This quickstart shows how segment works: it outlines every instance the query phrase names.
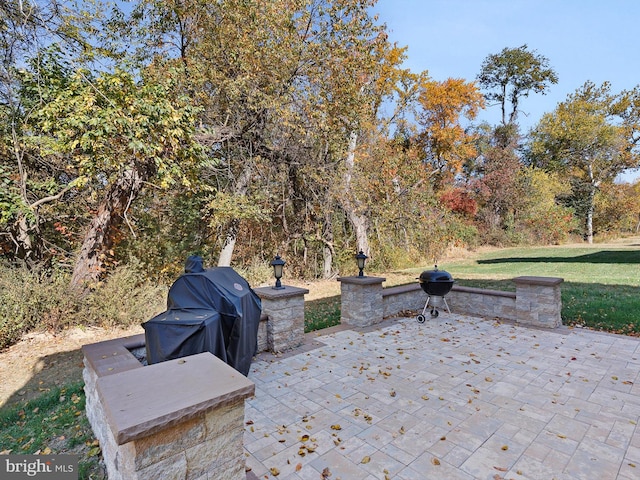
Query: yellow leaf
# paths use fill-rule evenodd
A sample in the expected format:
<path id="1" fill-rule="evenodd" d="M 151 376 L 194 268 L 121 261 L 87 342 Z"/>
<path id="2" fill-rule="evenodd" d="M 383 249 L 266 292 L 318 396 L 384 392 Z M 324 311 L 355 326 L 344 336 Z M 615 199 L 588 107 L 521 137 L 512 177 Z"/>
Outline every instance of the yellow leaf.
<path id="1" fill-rule="evenodd" d="M 501 448 L 501 450 L 505 451 L 508 450 L 509 447 L 507 445 L 503 445 Z"/>
<path id="2" fill-rule="evenodd" d="M 341 430 L 341 426 L 338 424 L 333 424 L 335 425 L 331 425 L 331 429 L 334 430 Z"/>
<path id="3" fill-rule="evenodd" d="M 279 469 L 276 468 L 276 467 L 272 467 L 271 466 L 270 471 L 273 476 L 278 476 L 280 473 Z"/>
<path id="4" fill-rule="evenodd" d="M 365 456 L 361 461 L 362 464 L 366 464 L 370 462 L 370 460 L 371 460 L 369 456 Z"/>
<path id="5" fill-rule="evenodd" d="M 432 464 L 437 466 L 441 464 L 440 463 L 439 459 L 434 457 L 435 458 L 432 458 L 431 462 Z"/>

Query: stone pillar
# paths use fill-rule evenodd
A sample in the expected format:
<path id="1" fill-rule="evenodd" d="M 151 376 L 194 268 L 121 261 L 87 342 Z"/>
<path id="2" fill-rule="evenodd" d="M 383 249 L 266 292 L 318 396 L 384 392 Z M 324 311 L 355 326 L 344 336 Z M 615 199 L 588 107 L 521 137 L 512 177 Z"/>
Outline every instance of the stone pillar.
<path id="1" fill-rule="evenodd" d="M 304 296 L 310 290 L 289 286 L 284 286 L 280 290 L 272 287 L 265 287 L 255 288 L 254 292 L 260 297 L 262 305 L 262 314 L 267 316 L 267 347 L 271 352 L 276 353 L 294 348 L 302 344 L 304 337 Z"/>
<path id="2" fill-rule="evenodd" d="M 85 384 L 87 417 L 101 446 L 109 480 L 246 480 L 243 446 L 244 422 L 244 400 L 255 393 L 254 383 L 208 352 L 143 367 L 141 363 L 130 353 L 129 348 L 144 341 L 143 335 L 83 346 L 85 368 L 83 374 Z"/>
<path id="3" fill-rule="evenodd" d="M 373 325 L 382 321 L 384 317 L 383 290 L 382 284 L 387 278 L 364 276 L 339 277 L 337 280 L 341 282 L 341 323 L 360 327 Z"/>
<path id="4" fill-rule="evenodd" d="M 560 284 L 564 281 L 562 278 L 550 277 L 523 276 L 512 279 L 516 286 L 516 315 L 517 321 L 523 324 L 541 327 L 552 328 L 557 328 L 562 324 L 561 315 L 561 309 L 562 305 Z"/>

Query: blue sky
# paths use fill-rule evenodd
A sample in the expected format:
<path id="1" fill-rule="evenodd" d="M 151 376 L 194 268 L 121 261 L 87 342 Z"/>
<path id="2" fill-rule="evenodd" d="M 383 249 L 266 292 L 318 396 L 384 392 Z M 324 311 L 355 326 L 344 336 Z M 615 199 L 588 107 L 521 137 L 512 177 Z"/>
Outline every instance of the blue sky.
<path id="1" fill-rule="evenodd" d="M 379 0 L 373 10 L 388 27 L 389 40 L 408 47 L 406 66 L 416 73 L 427 70 L 432 79 L 441 81 L 451 77 L 474 81 L 487 55 L 500 53 L 503 48 L 514 48 L 526 44 L 530 50 L 547 57 L 551 67 L 558 73 L 559 83 L 551 86 L 547 95 L 533 95 L 521 101 L 519 121 L 524 131 L 535 125 L 544 113 L 553 111 L 558 104 L 588 81 L 600 84 L 605 81 L 610 81 L 614 93 L 640 86 L 640 37 L 638 33 L 640 14 L 640 0 Z M 500 109 L 496 105 L 481 113 L 480 118 L 494 124 L 500 120 Z"/>

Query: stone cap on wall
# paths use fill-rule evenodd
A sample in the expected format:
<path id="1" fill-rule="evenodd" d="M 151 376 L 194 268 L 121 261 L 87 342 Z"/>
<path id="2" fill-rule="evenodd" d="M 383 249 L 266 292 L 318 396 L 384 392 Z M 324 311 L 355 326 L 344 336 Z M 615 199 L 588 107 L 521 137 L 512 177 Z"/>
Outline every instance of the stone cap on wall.
<path id="1" fill-rule="evenodd" d="M 361 276 L 349 276 L 347 277 L 338 277 L 337 281 L 344 283 L 354 284 L 361 285 L 369 285 L 380 284 L 387 280 L 383 277 Z"/>
<path id="2" fill-rule="evenodd" d="M 552 277 L 528 276 L 521 276 L 511 279 L 514 283 L 519 284 L 517 283 L 545 286 L 555 286 L 560 284 L 564 282 L 564 278 Z"/>
<path id="3" fill-rule="evenodd" d="M 141 368 L 134 368 L 98 378 L 96 385 L 98 394 L 104 407 L 109 426 L 118 445 L 142 438 L 216 408 L 237 402 L 254 395 L 255 385 L 243 375 L 209 352 L 206 352 L 143 367 L 138 361 Z"/>
<path id="4" fill-rule="evenodd" d="M 280 298 L 286 298 L 298 296 L 308 294 L 310 290 L 303 288 L 296 287 L 285 285 L 283 285 L 281 289 L 276 289 L 272 287 L 262 287 L 254 288 L 253 290 L 261 299 L 265 299 L 272 300 Z"/>
<path id="5" fill-rule="evenodd" d="M 99 377 L 116 374 L 121 372 L 144 367 L 131 353 L 130 350 L 145 346 L 145 335 L 143 333 L 127 337 L 123 337 L 82 346 L 82 351 L 85 359 L 89 366 L 96 374 Z"/>

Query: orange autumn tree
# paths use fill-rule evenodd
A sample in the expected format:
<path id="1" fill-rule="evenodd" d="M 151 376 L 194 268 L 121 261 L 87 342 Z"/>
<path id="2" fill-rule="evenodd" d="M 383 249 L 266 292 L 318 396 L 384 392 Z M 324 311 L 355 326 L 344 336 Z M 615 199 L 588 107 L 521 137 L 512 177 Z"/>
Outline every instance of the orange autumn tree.
<path id="1" fill-rule="evenodd" d="M 455 175 L 460 172 L 465 160 L 477 155 L 475 144 L 476 136 L 467 129 L 463 123 L 464 119 L 470 121 L 475 119 L 479 110 L 485 107 L 484 98 L 477 88 L 474 82 L 467 82 L 462 79 L 450 78 L 442 82 L 427 80 L 422 83 L 421 90 L 418 100 L 420 108 L 417 119 L 419 130 L 417 141 L 423 150 L 425 155 L 424 161 L 434 177 L 437 185 L 441 186 L 452 181 Z"/>

